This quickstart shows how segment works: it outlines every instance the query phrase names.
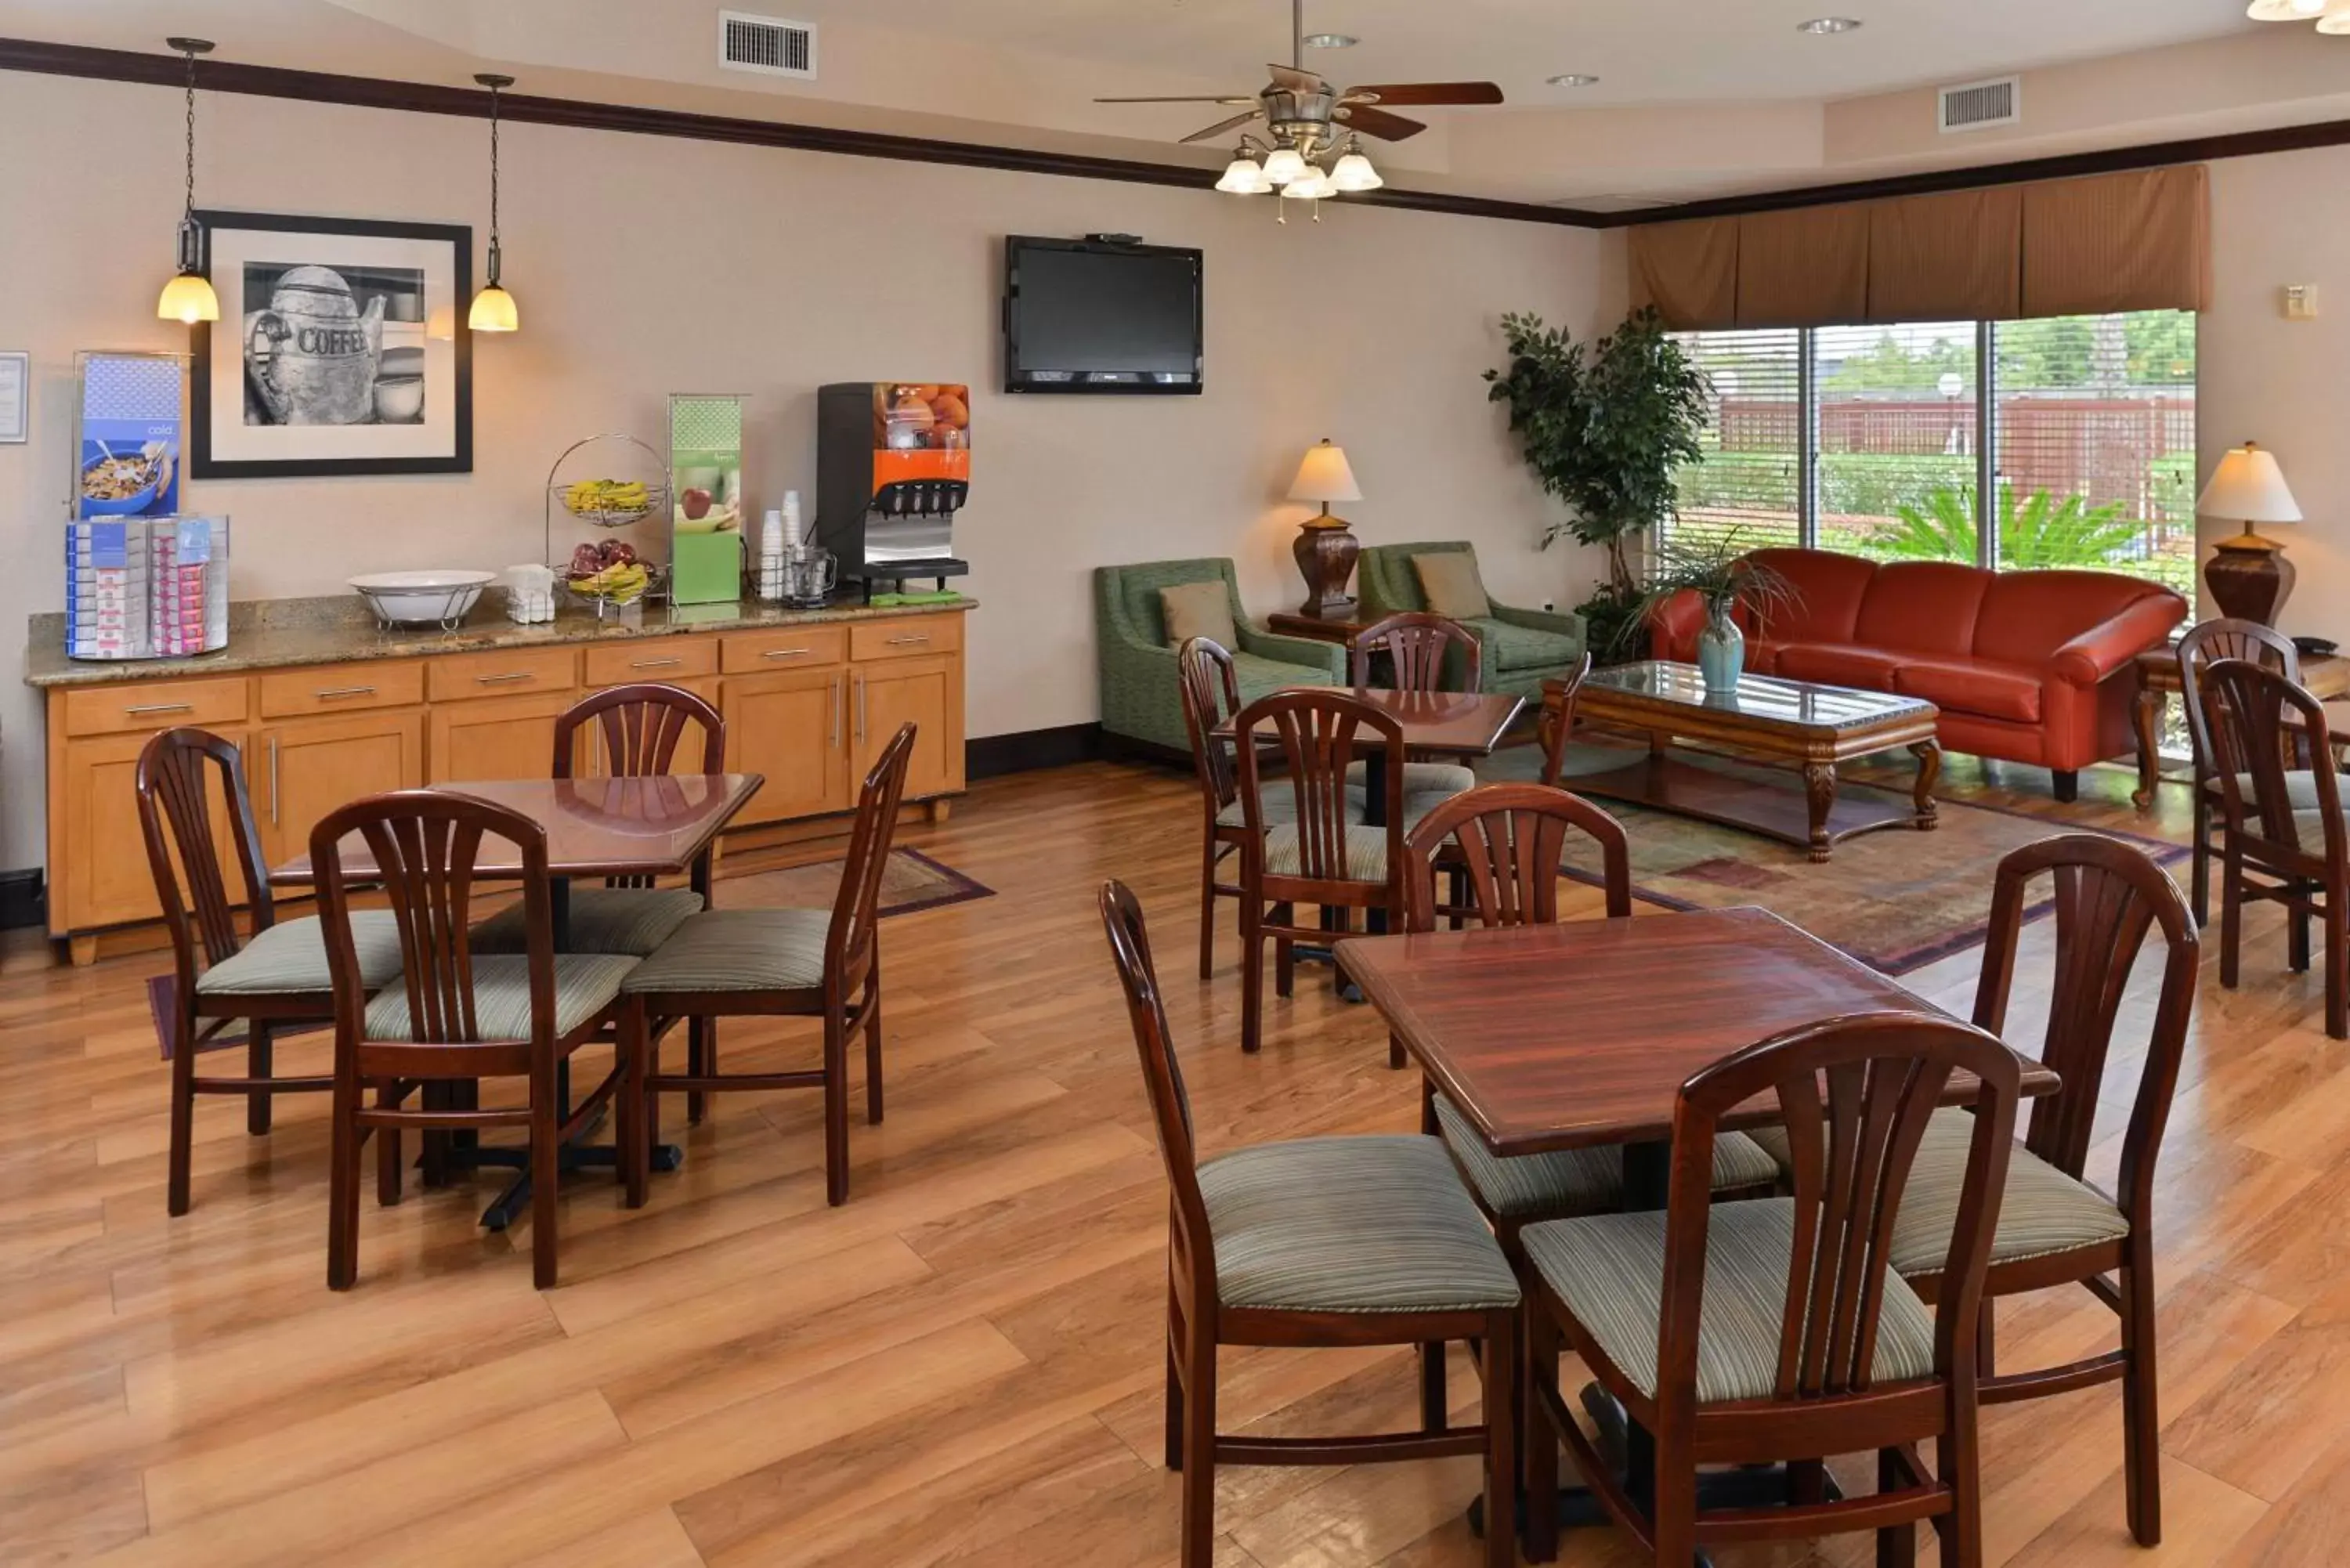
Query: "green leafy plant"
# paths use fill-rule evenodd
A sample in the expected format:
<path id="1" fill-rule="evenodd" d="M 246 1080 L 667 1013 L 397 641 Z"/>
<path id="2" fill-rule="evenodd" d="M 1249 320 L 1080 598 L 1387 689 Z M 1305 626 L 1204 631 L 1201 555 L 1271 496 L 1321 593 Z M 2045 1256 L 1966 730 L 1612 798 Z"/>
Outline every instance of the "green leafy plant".
<path id="1" fill-rule="evenodd" d="M 1622 597 L 1638 592 L 1630 550 L 1635 538 L 1674 515 L 1676 468 L 1700 457 L 1700 437 L 1709 421 L 1707 380 L 1664 329 L 1660 316 L 1649 308 L 1629 317 L 1614 331 L 1587 347 L 1530 314 L 1505 315 L 1503 325 L 1511 361 L 1505 370 L 1487 370 L 1490 400 L 1508 403 L 1510 426 L 1544 490 L 1567 504 L 1572 518 L 1544 531 L 1544 546 L 1563 534 L 1608 552 L 1608 586 Z"/>
<path id="2" fill-rule="evenodd" d="M 2057 500 L 2045 489 L 2020 500 L 2012 487 L 2001 486 L 1999 497 L 2000 556 L 2002 566 L 2022 569 L 2105 566 L 2135 541 L 2138 525 L 2124 517 L 2120 502 L 2090 508 L 2080 494 Z M 1896 508 L 1898 521 L 1880 530 L 1870 541 L 1872 551 L 1891 558 L 1976 561 L 1979 535 L 1970 491 L 1944 488 L 1929 493 L 1921 504 L 1904 503 Z"/>
<path id="3" fill-rule="evenodd" d="M 1749 551 L 1754 547 L 1735 529 L 1719 534 L 1670 536 L 1660 545 L 1651 559 L 1645 587 L 1631 599 L 1627 628 L 1645 631 L 1667 603 L 1684 592 L 1696 592 L 1705 602 L 1710 615 L 1720 615 L 1739 605 L 1758 615 L 1793 601 L 1796 594 L 1792 583 L 1779 572 L 1752 559 Z"/>

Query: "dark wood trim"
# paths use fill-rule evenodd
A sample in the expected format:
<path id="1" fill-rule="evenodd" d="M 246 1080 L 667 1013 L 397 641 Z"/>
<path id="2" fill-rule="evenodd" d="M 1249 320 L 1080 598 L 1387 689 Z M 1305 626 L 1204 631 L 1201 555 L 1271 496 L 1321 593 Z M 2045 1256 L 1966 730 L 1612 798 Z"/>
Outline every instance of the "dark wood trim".
<path id="1" fill-rule="evenodd" d="M 1596 227 L 1611 228 L 1691 219 L 1732 216 L 1820 205 L 2141 170 L 2172 165 L 2350 145 L 2350 119 L 2185 139 L 2106 150 L 1705 200 L 1607 214 L 1582 213 Z"/>
<path id="2" fill-rule="evenodd" d="M 973 738 L 965 742 L 966 778 L 973 781 L 1024 772 L 1058 767 L 1098 759 L 1104 754 L 1103 735 L 1099 722 L 1088 722 Z"/>
<path id="3" fill-rule="evenodd" d="M 1210 191 L 1214 171 L 1198 167 L 588 101 L 504 93 L 499 110 L 504 121 L 654 135 L 792 150 Z M 201 90 L 400 111 L 487 119 L 491 99 L 487 90 L 252 65 L 207 58 L 197 67 Z M 0 37 L 0 69 L 182 88 L 188 66 L 181 57 Z M 1448 214 L 1585 228 L 1606 225 L 1603 216 L 1575 209 L 1390 187 L 1347 198 L 1347 202 Z"/>

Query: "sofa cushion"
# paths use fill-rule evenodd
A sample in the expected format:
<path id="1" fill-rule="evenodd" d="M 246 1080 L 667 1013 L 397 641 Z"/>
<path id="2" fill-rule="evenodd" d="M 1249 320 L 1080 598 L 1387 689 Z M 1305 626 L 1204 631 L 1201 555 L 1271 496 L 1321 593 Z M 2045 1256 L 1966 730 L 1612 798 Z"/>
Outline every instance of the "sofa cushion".
<path id="1" fill-rule="evenodd" d="M 1474 555 L 1458 551 L 1440 551 L 1412 556 L 1411 560 L 1430 613 L 1458 620 L 1475 619 L 1491 616 L 1491 604 L 1480 579 Z"/>
<path id="2" fill-rule="evenodd" d="M 1872 649 L 1839 644 L 1795 643 L 1781 648 L 1774 674 L 1793 680 L 1890 692 L 1899 656 Z"/>
<path id="3" fill-rule="evenodd" d="M 2028 723 L 2042 722 L 2043 678 L 2039 670 L 1985 659 L 1915 659 L 1903 661 L 1896 671 L 1894 691 L 1933 702 L 1938 708 Z"/>
<path id="4" fill-rule="evenodd" d="M 1851 640 L 1866 647 L 1962 659 L 1973 652 L 1976 623 L 1991 574 L 1970 565 L 1927 561 L 1892 562 L 1880 567 L 1866 590 Z"/>
<path id="5" fill-rule="evenodd" d="M 1466 619 L 1465 623 L 1480 640 L 1484 661 L 1494 670 L 1569 668 L 1578 662 L 1584 649 L 1575 639 L 1555 632 L 1517 626 L 1486 615 Z"/>
<path id="6" fill-rule="evenodd" d="M 1169 587 L 1159 591 L 1168 645 L 1179 648 L 1194 637 L 1206 637 L 1229 651 L 1238 647 L 1238 638 L 1225 584 L 1220 580 Z"/>
<path id="7" fill-rule="evenodd" d="M 1795 548 L 1768 548 L 1751 552 L 1749 559 L 1780 576 L 1789 592 L 1753 624 L 1767 639 L 1776 642 L 1851 643 L 1865 593 L 1879 568 L 1874 561 L 1835 552 Z"/>
<path id="8" fill-rule="evenodd" d="M 2116 617 L 2142 598 L 2170 594 L 2159 585 L 2111 573 L 2077 570 L 2036 570 L 1997 573 L 1987 587 L 1977 622 L 1974 652 L 1994 659 L 2021 663 L 2037 663 L 2082 633 Z"/>

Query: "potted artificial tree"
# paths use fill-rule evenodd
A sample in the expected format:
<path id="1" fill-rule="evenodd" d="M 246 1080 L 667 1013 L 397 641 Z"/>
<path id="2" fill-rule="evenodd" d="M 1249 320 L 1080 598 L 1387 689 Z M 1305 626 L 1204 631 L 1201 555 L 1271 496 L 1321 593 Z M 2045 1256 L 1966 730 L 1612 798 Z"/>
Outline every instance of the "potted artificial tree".
<path id="1" fill-rule="evenodd" d="M 1674 470 L 1700 457 L 1700 437 L 1709 421 L 1709 383 L 1666 331 L 1655 309 L 1644 308 L 1588 347 L 1530 314 L 1508 314 L 1502 321 L 1511 359 L 1506 370 L 1487 370 L 1490 400 L 1510 404 L 1509 424 L 1544 489 L 1567 504 L 1570 517 L 1544 530 L 1544 547 L 1563 534 L 1607 551 L 1607 578 L 1577 608 L 1586 620 L 1593 649 L 1637 651 L 1643 593 L 1631 556 L 1638 540 L 1674 514 Z"/>

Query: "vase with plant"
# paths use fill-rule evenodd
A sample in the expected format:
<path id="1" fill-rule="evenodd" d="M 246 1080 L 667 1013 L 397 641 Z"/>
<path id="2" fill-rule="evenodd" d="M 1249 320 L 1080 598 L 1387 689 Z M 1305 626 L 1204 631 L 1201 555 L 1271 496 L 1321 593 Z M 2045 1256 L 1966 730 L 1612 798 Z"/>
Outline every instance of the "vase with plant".
<path id="1" fill-rule="evenodd" d="M 1739 607 L 1758 618 L 1793 599 L 1793 587 L 1781 573 L 1751 559 L 1737 530 L 1720 535 L 1668 540 L 1657 550 L 1646 588 L 1635 601 L 1635 624 L 1645 628 L 1668 602 L 1685 593 L 1696 593 L 1705 605 L 1707 619 L 1697 639 L 1699 670 L 1709 692 L 1734 690 L 1744 670 L 1745 637 L 1735 617 Z"/>
<path id="2" fill-rule="evenodd" d="M 1700 458 L 1700 436 L 1709 422 L 1709 383 L 1667 331 L 1656 310 L 1635 312 L 1612 332 L 1586 346 L 1532 314 L 1508 314 L 1502 322 L 1511 361 L 1505 369 L 1485 371 L 1490 400 L 1509 404 L 1509 425 L 1544 490 L 1567 504 L 1569 518 L 1544 530 L 1544 547 L 1562 535 L 1607 551 L 1607 577 L 1577 609 L 1585 616 L 1595 650 L 1637 649 L 1642 591 L 1634 570 L 1633 549 L 1644 535 L 1674 516 L 1676 468 Z"/>

